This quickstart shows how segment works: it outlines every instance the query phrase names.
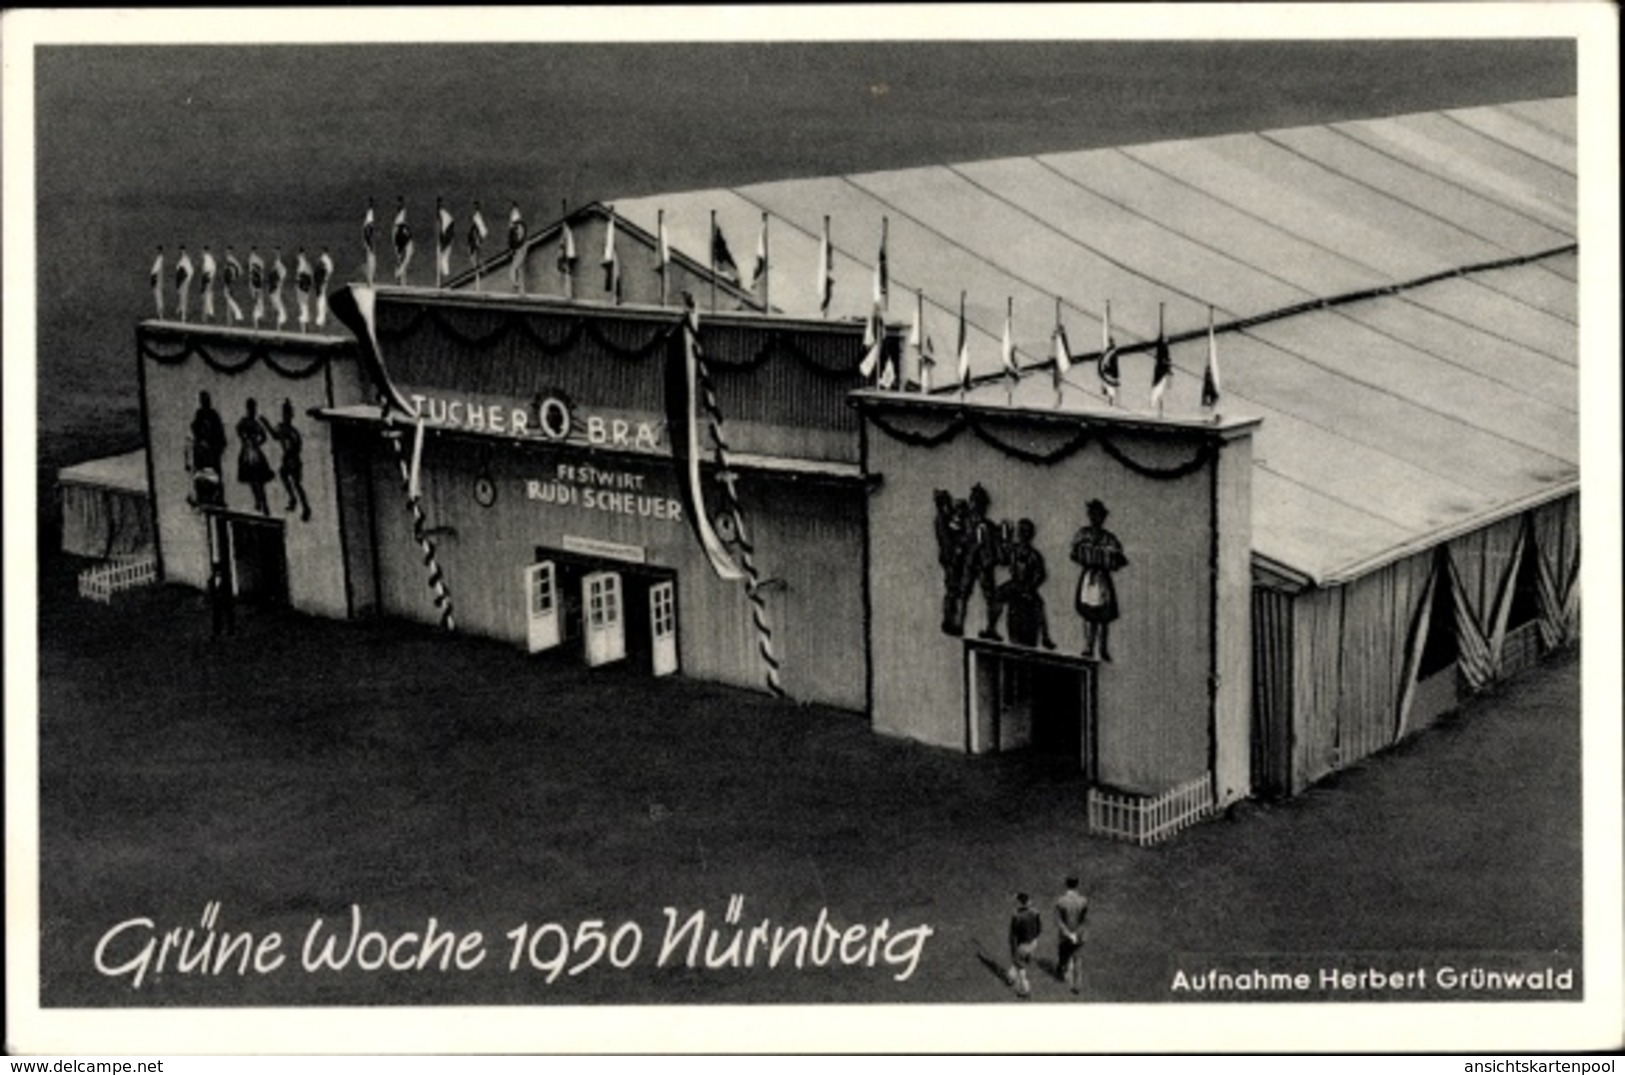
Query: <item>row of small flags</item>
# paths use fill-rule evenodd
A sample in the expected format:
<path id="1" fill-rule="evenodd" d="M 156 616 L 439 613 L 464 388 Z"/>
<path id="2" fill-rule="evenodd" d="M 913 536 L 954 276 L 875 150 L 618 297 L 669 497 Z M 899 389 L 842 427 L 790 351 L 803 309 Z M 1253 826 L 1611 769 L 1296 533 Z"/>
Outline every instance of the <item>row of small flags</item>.
<path id="1" fill-rule="evenodd" d="M 761 286 L 765 299 L 768 238 L 765 212 L 751 280 L 745 282 L 713 212 L 711 223 L 711 267 L 715 275 L 747 290 Z M 436 287 L 442 286 L 452 274 L 452 258 L 458 235 L 458 222 L 442 198 L 437 198 L 435 213 L 436 235 Z M 404 197 L 399 198 L 392 224 L 391 241 L 395 257 L 393 278 L 403 286 L 416 248 Z M 515 291 L 524 291 L 523 264 L 520 252 L 528 237 L 528 229 L 518 203 L 513 202 L 508 215 L 507 246 L 510 253 L 509 277 Z M 601 260 L 605 292 L 619 299 L 623 285 L 617 241 L 617 217 L 611 208 Z M 479 289 L 484 247 L 490 231 L 477 200 L 464 235 L 468 260 L 475 273 L 475 289 Z M 573 281 L 579 257 L 574 233 L 562 212 L 556 265 L 566 281 L 567 297 L 573 297 Z M 362 227 L 368 284 L 376 283 L 378 224 L 374 204 L 370 199 Z M 662 305 L 666 302 L 672 252 L 662 210 L 657 225 L 658 255 L 656 270 L 662 276 Z"/>
<path id="2" fill-rule="evenodd" d="M 278 247 L 269 266 L 254 247 L 250 247 L 246 270 L 230 245 L 225 248 L 222 261 L 217 261 L 208 245 L 203 246 L 200 265 L 195 265 L 184 243 L 179 245 L 173 271 L 174 313 L 183 323 L 189 319 L 192 284 L 196 281 L 201 304 L 201 319 L 212 322 L 216 319 L 215 283 L 218 278 L 228 325 L 250 321 L 256 330 L 267 315 L 267 305 L 274 316 L 276 328 L 280 330 L 290 319 L 282 290 L 290 275 Z M 299 247 L 293 273 L 298 321 L 301 331 L 326 325 L 328 310 L 327 297 L 335 266 L 325 247 L 313 263 Z M 165 286 L 169 278 L 164 250 L 160 244 L 149 274 L 158 318 L 167 317 Z M 233 292 L 238 280 L 246 278 L 251 313 L 246 317 Z"/>
<path id="3" fill-rule="evenodd" d="M 887 352 L 885 321 L 889 303 L 888 219 L 882 216 L 880 245 L 874 267 L 872 306 L 866 322 L 861 376 L 888 390 L 900 385 L 896 356 Z M 754 292 L 759 286 L 767 306 L 768 214 L 763 212 L 751 279 L 746 283 L 712 211 L 710 257 L 713 294 L 717 277 Z M 263 320 L 267 295 L 279 330 L 288 320 L 281 290 L 287 275 L 279 249 L 268 271 L 256 250 L 251 250 L 247 270 L 254 328 Z M 300 248 L 295 269 L 300 327 L 308 327 L 313 295 L 316 326 L 326 325 L 327 289 L 335 267 L 325 248 L 313 266 Z M 452 255 L 458 236 L 457 221 L 442 197 L 435 200 L 436 287 L 452 275 Z M 1111 308 L 1108 300 L 1102 324 L 1102 344 L 1097 367 L 1103 395 L 1115 406 L 1121 384 L 1119 349 L 1111 330 Z M 936 359 L 931 338 L 922 338 L 924 295 L 917 291 L 916 315 L 907 340 L 917 355 L 920 391 L 929 393 Z M 415 246 L 403 195 L 393 218 L 391 241 L 395 255 L 394 279 L 404 285 Z M 834 285 L 830 217 L 825 215 L 820 236 L 816 284 L 820 315 L 828 316 Z M 517 202 L 513 202 L 508 217 L 509 276 L 515 291 L 524 291 L 522 248 L 529 233 Z M 1159 412 L 1174 371 L 1159 304 L 1159 329 L 1154 355 L 1151 403 Z M 619 301 L 622 281 L 616 234 L 617 216 L 611 207 L 601 260 L 605 291 Z M 464 238 L 478 290 L 484 245 L 491 232 L 476 200 Z M 1064 381 L 1073 363 L 1057 297 L 1052 368 L 1058 406 Z M 561 218 L 557 264 L 571 298 L 578 255 L 574 235 L 564 213 Z M 1215 407 L 1221 394 L 1212 310 L 1209 306 L 1208 357 L 1202 392 L 1202 406 Z M 1001 341 L 1001 366 L 1010 392 L 1021 377 L 1013 341 L 1013 302 L 1010 298 Z M 661 280 L 661 304 L 667 304 L 672 252 L 663 209 L 657 212 L 657 270 Z M 370 198 L 362 226 L 368 284 L 376 281 L 378 224 L 375 206 Z M 179 319 L 187 321 L 189 290 L 195 268 L 183 244 L 176 263 L 175 282 Z M 961 292 L 956 355 L 961 392 L 972 386 L 964 296 Z M 222 291 L 231 323 L 245 320 L 230 290 L 244 269 L 227 246 Z M 204 249 L 200 288 L 205 321 L 215 317 L 213 283 L 219 269 L 207 245 Z M 164 317 L 164 253 L 160 246 L 151 273 L 158 316 Z"/>
<path id="4" fill-rule="evenodd" d="M 885 319 L 889 300 L 890 281 L 887 248 L 888 220 L 883 216 L 880 245 L 874 268 L 872 305 L 865 332 L 865 356 L 859 367 L 860 376 L 887 391 L 899 387 L 900 377 L 894 355 L 887 352 Z M 1097 367 L 1103 395 L 1116 406 L 1121 385 L 1120 352 L 1111 329 L 1111 305 L 1108 299 L 1102 324 L 1102 343 Z M 906 341 L 917 357 L 919 391 L 932 392 L 932 372 L 937 362 L 931 338 L 923 337 L 924 291 L 917 291 L 915 316 Z M 1174 369 L 1165 329 L 1162 307 L 1159 303 L 1159 329 L 1155 347 L 1150 401 L 1160 415 Z M 1074 362 L 1061 315 L 1061 300 L 1057 296 L 1052 369 L 1057 407 L 1062 401 L 1062 386 Z M 1207 359 L 1202 388 L 1202 407 L 1213 408 L 1221 398 L 1213 306 L 1209 306 Z M 1008 398 L 1021 377 L 1013 336 L 1013 298 L 1009 298 L 1001 342 L 1001 365 Z M 817 283 L 821 312 L 827 315 L 833 287 L 832 250 L 829 234 L 829 217 L 825 215 L 819 253 Z M 958 381 L 962 395 L 972 384 L 964 292 L 961 291 L 956 352 Z"/>

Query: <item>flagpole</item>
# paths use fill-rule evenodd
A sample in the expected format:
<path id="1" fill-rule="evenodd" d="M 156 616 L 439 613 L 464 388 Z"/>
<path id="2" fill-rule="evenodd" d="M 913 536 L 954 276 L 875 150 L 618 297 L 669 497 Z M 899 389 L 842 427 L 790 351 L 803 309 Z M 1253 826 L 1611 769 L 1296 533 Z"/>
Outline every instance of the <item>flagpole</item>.
<path id="1" fill-rule="evenodd" d="M 1109 298 L 1105 301 L 1103 331 L 1104 338 L 1101 362 L 1104 363 L 1112 349 L 1111 324 L 1111 301 Z M 1107 397 L 1110 405 L 1116 406 L 1117 402 L 1112 386 L 1102 376 L 1103 392 Z"/>
<path id="2" fill-rule="evenodd" d="M 771 309 L 769 294 L 770 272 L 771 261 L 769 237 L 769 215 L 768 211 L 763 211 L 762 216 L 763 259 L 762 268 L 762 301 L 765 313 L 770 313 Z"/>
<path id="3" fill-rule="evenodd" d="M 829 315 L 828 306 L 828 297 L 831 291 L 829 282 L 832 272 L 833 252 L 830 241 L 830 216 L 826 213 L 823 218 L 823 231 L 820 249 L 820 267 L 824 274 L 819 283 L 821 317 L 827 319 Z"/>
<path id="4" fill-rule="evenodd" d="M 1063 386 L 1064 374 L 1059 365 L 1058 354 L 1051 359 L 1054 363 L 1056 396 L 1056 408 L 1060 408 L 1063 398 Z M 1062 302 L 1061 298 L 1058 294 L 1055 298 L 1055 328 L 1054 333 L 1057 349 L 1060 345 Z"/>
<path id="5" fill-rule="evenodd" d="M 442 275 L 441 266 L 444 255 L 444 244 L 443 240 L 444 222 L 443 216 L 444 210 L 442 200 L 437 198 L 434 228 L 436 243 L 435 270 L 436 290 L 440 289 L 442 285 Z"/>
<path id="6" fill-rule="evenodd" d="M 915 323 L 915 331 L 916 337 L 914 341 L 917 379 L 922 391 L 928 391 L 925 381 L 924 345 L 925 333 L 923 322 L 923 288 L 916 288 L 917 300 Z M 906 383 L 902 387 L 906 387 Z"/>
<path id="7" fill-rule="evenodd" d="M 1013 372 L 1016 368 L 1015 350 L 1013 335 L 1013 296 L 1007 296 L 1007 311 L 1006 332 L 1009 345 L 1009 355 L 1010 369 L 1007 373 Z M 1013 380 L 1007 375 L 1007 406 L 1011 406 L 1013 401 Z M 1015 374 L 1015 379 L 1019 379 L 1019 374 Z"/>
<path id="8" fill-rule="evenodd" d="M 560 256 L 559 262 L 563 293 L 566 300 L 573 300 L 574 296 L 573 277 L 573 263 L 568 257 Z M 564 197 L 561 201 L 561 234 L 560 239 L 562 244 L 565 230 L 568 229 L 568 199 Z M 561 248 L 561 255 L 565 252 Z"/>
<path id="9" fill-rule="evenodd" d="M 710 279 L 710 310 L 714 315 L 717 309 L 717 274 L 716 251 L 716 237 L 717 231 L 716 212 L 713 208 L 710 212 L 710 233 L 708 239 L 708 243 L 710 251 L 709 257 Z"/>
<path id="10" fill-rule="evenodd" d="M 886 265 L 886 274 L 882 279 L 883 286 L 880 297 L 883 312 L 889 312 L 889 265 Z M 884 262 L 886 255 L 889 226 L 889 218 L 883 214 L 882 221 L 881 257 Z"/>
<path id="11" fill-rule="evenodd" d="M 669 266 L 665 260 L 666 250 L 664 219 L 664 208 L 657 210 L 657 270 L 660 276 L 660 305 L 664 308 L 668 303 L 668 272 Z"/>
<path id="12" fill-rule="evenodd" d="M 1159 301 L 1159 331 L 1158 338 L 1159 342 L 1157 354 L 1161 354 L 1161 350 L 1165 345 L 1165 303 Z M 1163 416 L 1164 408 L 1163 393 L 1159 393 L 1157 401 L 1157 411 L 1159 419 Z"/>
<path id="13" fill-rule="evenodd" d="M 959 330 L 958 349 L 956 355 L 956 363 L 965 364 L 965 359 L 967 342 L 965 337 L 966 333 L 965 314 L 966 292 L 962 289 L 959 313 Z M 957 370 L 960 387 L 960 401 L 964 403 L 969 375 L 968 363 L 965 368 Z"/>

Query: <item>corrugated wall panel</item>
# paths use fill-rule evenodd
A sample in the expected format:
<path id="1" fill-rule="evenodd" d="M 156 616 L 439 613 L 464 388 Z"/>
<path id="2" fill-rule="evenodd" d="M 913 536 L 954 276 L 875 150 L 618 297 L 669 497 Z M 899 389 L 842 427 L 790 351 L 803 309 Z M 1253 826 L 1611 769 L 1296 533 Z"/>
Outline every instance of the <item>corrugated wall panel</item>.
<path id="1" fill-rule="evenodd" d="M 1293 599 L 1289 594 L 1263 587 L 1254 587 L 1252 591 L 1252 689 L 1253 731 L 1252 770 L 1255 793 L 1271 796 L 1290 794 L 1293 788 L 1293 649 Z"/>
<path id="2" fill-rule="evenodd" d="M 1337 720 L 1341 656 L 1340 638 L 1344 590 L 1340 587 L 1304 591 L 1293 599 L 1292 621 L 1294 632 L 1292 665 L 1293 677 L 1293 793 L 1297 793 L 1337 768 Z"/>
<path id="3" fill-rule="evenodd" d="M 1214 622 L 1214 790 L 1216 803 L 1220 806 L 1252 794 L 1254 784 L 1251 760 L 1251 698 L 1252 676 L 1251 581 L 1252 529 L 1251 486 L 1253 471 L 1250 441 L 1244 437 L 1227 445 L 1218 462 L 1215 494 L 1216 604 Z"/>

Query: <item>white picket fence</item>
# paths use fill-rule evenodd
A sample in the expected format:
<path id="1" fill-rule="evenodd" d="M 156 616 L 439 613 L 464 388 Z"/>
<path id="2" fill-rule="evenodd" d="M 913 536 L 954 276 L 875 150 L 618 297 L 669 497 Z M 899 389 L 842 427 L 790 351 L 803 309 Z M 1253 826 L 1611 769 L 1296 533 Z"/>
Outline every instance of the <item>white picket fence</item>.
<path id="1" fill-rule="evenodd" d="M 155 583 L 158 576 L 156 556 L 150 553 L 116 557 L 83 570 L 78 577 L 78 590 L 81 597 L 107 604 L 111 603 L 114 594 L 127 590 Z"/>
<path id="2" fill-rule="evenodd" d="M 1089 789 L 1087 805 L 1090 832 L 1146 846 L 1164 841 L 1212 813 L 1214 800 L 1211 773 L 1151 797 L 1097 788 Z"/>

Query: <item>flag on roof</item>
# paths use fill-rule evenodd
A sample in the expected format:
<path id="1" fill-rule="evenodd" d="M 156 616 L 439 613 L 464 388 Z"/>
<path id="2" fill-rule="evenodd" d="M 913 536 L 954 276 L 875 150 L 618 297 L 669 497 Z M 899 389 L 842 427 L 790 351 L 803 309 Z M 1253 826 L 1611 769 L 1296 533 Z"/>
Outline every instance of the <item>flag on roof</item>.
<path id="1" fill-rule="evenodd" d="M 919 359 L 919 385 L 922 392 L 927 393 L 931 392 L 932 375 L 936 362 L 932 338 L 927 336 L 920 350 Z"/>
<path id="2" fill-rule="evenodd" d="M 282 286 L 287 274 L 286 268 L 280 256 L 279 248 L 269 269 L 268 284 L 272 306 L 276 314 L 276 324 L 279 329 L 287 322 L 288 316 L 282 293 Z"/>
<path id="3" fill-rule="evenodd" d="M 820 312 L 827 316 L 833 293 L 832 254 L 829 230 L 829 217 L 825 215 L 818 257 L 818 277 L 817 286 Z"/>
<path id="4" fill-rule="evenodd" d="M 921 376 L 923 376 L 923 352 L 922 348 L 923 316 L 923 291 L 917 291 L 917 301 L 915 314 L 911 323 L 907 339 L 907 345 L 914 355 L 917 369 L 922 371 Z"/>
<path id="5" fill-rule="evenodd" d="M 658 240 L 657 262 L 655 267 L 655 271 L 664 273 L 669 268 L 671 260 L 671 254 L 668 234 L 662 210 L 657 224 Z"/>
<path id="6" fill-rule="evenodd" d="M 870 316 L 866 319 L 864 342 L 866 352 L 859 368 L 860 375 L 866 380 L 874 376 L 880 364 L 886 334 L 885 327 L 880 307 L 877 302 L 872 308 Z"/>
<path id="7" fill-rule="evenodd" d="M 1119 358 L 1116 344 L 1111 331 L 1110 304 L 1108 299 L 1102 324 L 1102 352 L 1099 362 L 1098 372 L 1102 382 L 1103 392 L 1109 402 L 1116 404 L 1120 382 Z"/>
<path id="8" fill-rule="evenodd" d="M 366 277 L 369 285 L 374 284 L 376 271 L 376 237 L 377 227 L 373 201 L 369 197 L 367 210 L 363 222 L 362 230 L 365 253 Z"/>
<path id="9" fill-rule="evenodd" d="M 618 296 L 620 288 L 620 270 L 616 242 L 616 216 L 611 209 L 605 237 L 605 242 L 601 262 L 604 272 L 604 290 Z"/>
<path id="10" fill-rule="evenodd" d="M 891 390 L 897 385 L 897 378 L 895 357 L 888 349 L 881 364 L 881 370 L 877 386 L 884 390 Z"/>
<path id="11" fill-rule="evenodd" d="M 1204 375 L 1201 400 L 1204 407 L 1211 408 L 1217 405 L 1221 393 L 1219 368 L 1216 347 L 1216 342 L 1213 318 L 1213 309 L 1210 305 L 1209 320 L 1207 363 Z"/>
<path id="12" fill-rule="evenodd" d="M 481 249 L 485 240 L 488 236 L 488 228 L 483 218 L 478 202 L 475 202 L 467 239 L 470 260 L 477 265 L 479 261 Z"/>
<path id="13" fill-rule="evenodd" d="M 455 221 L 453 215 L 443 204 L 442 200 L 437 197 L 437 217 L 438 233 L 437 240 L 437 278 L 443 278 L 451 273 L 451 254 L 455 241 Z"/>
<path id="14" fill-rule="evenodd" d="M 1150 397 L 1152 405 L 1160 410 L 1163 403 L 1163 397 L 1173 374 L 1173 368 L 1169 347 L 1165 333 L 1160 331 L 1156 342 L 1152 384 Z"/>
<path id="15" fill-rule="evenodd" d="M 768 265 L 768 214 L 763 212 L 761 228 L 759 232 L 751 283 L 752 290 L 765 282 Z"/>
<path id="16" fill-rule="evenodd" d="M 205 246 L 202 257 L 200 277 L 200 289 L 203 301 L 203 315 L 206 320 L 213 320 L 215 314 L 214 301 L 213 283 L 217 270 L 217 264 L 208 246 Z"/>
<path id="17" fill-rule="evenodd" d="M 252 310 L 252 322 L 257 327 L 264 314 L 264 302 L 265 266 L 262 258 L 252 246 L 248 262 L 248 276 L 250 293 L 253 301 Z"/>
<path id="18" fill-rule="evenodd" d="M 509 271 L 514 290 L 520 292 L 524 289 L 522 248 L 526 238 L 527 230 L 517 202 L 512 202 L 510 211 L 507 237 L 510 254 Z"/>
<path id="19" fill-rule="evenodd" d="M 1013 381 L 1019 381 L 1019 371 L 1016 361 L 1013 339 L 1013 298 L 1007 301 L 1007 316 L 1005 321 L 1001 343 L 1001 360 L 1004 375 Z"/>
<path id="20" fill-rule="evenodd" d="M 1071 367 L 1071 360 L 1069 344 L 1064 325 L 1058 321 L 1054 331 L 1054 362 L 1053 369 L 1055 386 L 1058 396 L 1061 391 L 1062 384 Z"/>
<path id="21" fill-rule="evenodd" d="M 712 240 L 712 257 L 714 270 L 723 278 L 735 284 L 740 283 L 740 274 L 720 226 L 713 219 Z"/>
<path id="22" fill-rule="evenodd" d="M 874 273 L 874 301 L 884 309 L 889 302 L 889 271 L 887 251 L 887 233 L 888 227 L 887 218 L 882 218 L 882 235 Z"/>
<path id="23" fill-rule="evenodd" d="M 958 366 L 957 372 L 962 392 L 969 389 L 971 382 L 971 367 L 968 349 L 968 339 L 965 312 L 965 296 L 962 291 L 958 325 L 957 362 Z"/>
<path id="24" fill-rule="evenodd" d="M 573 232 L 568 223 L 563 223 L 561 227 L 557 264 L 560 272 L 566 274 L 572 273 L 578 258 Z"/>
<path id="25" fill-rule="evenodd" d="M 508 245 L 510 250 L 517 251 L 526 238 L 526 227 L 517 202 L 514 202 L 510 209 L 508 233 Z"/>
<path id="26" fill-rule="evenodd" d="M 232 294 L 232 289 L 243 273 L 242 265 L 228 245 L 225 252 L 222 282 L 222 292 L 231 321 L 235 323 L 244 320 L 243 312 Z"/>
<path id="27" fill-rule="evenodd" d="M 324 247 L 315 265 L 314 276 L 316 290 L 316 325 L 320 327 L 325 325 L 328 312 L 328 287 L 334 273 L 334 263 Z"/>
<path id="28" fill-rule="evenodd" d="M 186 321 L 189 296 L 189 286 L 194 270 L 193 264 L 183 244 L 179 249 L 179 254 L 175 275 L 179 314 L 182 321 Z"/>
<path id="29" fill-rule="evenodd" d="M 298 314 L 298 319 L 301 329 L 311 321 L 310 298 L 313 282 L 313 274 L 311 265 L 306 256 L 303 247 L 298 251 L 295 270 Z"/>
<path id="30" fill-rule="evenodd" d="M 408 223 L 405 203 L 403 196 L 399 201 L 398 209 L 394 219 L 392 238 L 397 263 L 393 274 L 397 282 L 404 285 L 406 281 L 407 271 L 414 249 L 414 245 Z"/>

